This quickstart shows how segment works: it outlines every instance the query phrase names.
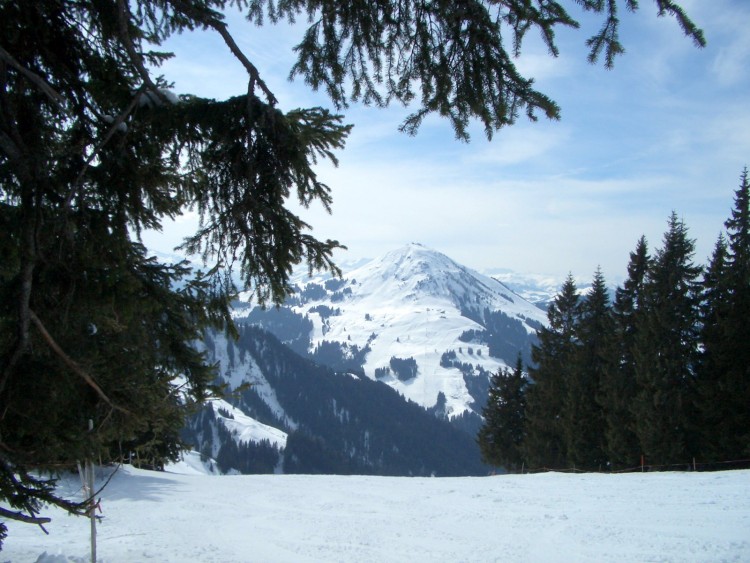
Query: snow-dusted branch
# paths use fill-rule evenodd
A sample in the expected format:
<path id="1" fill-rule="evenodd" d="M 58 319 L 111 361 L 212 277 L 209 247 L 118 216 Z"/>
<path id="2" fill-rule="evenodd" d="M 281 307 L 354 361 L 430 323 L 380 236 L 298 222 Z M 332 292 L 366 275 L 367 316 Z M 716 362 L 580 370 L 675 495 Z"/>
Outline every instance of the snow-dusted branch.
<path id="1" fill-rule="evenodd" d="M 15 512 L 2 507 L 0 507 L 0 517 L 27 523 L 40 525 L 51 522 L 51 518 L 45 517 L 29 516 L 20 512 Z M 46 533 L 48 532 L 42 528 Z"/>

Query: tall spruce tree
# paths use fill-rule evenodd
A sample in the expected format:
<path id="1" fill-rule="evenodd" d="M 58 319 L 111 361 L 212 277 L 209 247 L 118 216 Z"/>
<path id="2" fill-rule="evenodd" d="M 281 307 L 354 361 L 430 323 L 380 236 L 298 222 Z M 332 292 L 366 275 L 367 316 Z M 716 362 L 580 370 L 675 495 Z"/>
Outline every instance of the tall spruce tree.
<path id="1" fill-rule="evenodd" d="M 694 244 L 684 223 L 673 213 L 670 218 L 663 246 L 656 254 L 645 283 L 643 315 L 639 313 L 634 354 L 636 378 L 639 388 L 634 407 L 636 430 L 643 452 L 650 464 L 687 463 L 696 452 L 696 435 L 695 390 L 698 353 L 699 293 L 698 279 L 702 268 L 693 264 Z"/>
<path id="2" fill-rule="evenodd" d="M 727 272 L 728 266 L 728 248 L 724 235 L 720 234 L 714 247 L 712 255 L 703 277 L 701 312 L 701 330 L 700 335 L 702 347 L 700 362 L 697 400 L 701 417 L 701 453 L 710 461 L 724 460 L 724 438 L 719 431 L 727 415 L 729 409 L 723 398 L 723 376 L 725 372 L 725 359 L 724 352 L 726 341 L 724 333 L 731 306 L 731 293 L 729 289 Z"/>
<path id="3" fill-rule="evenodd" d="M 523 371 L 522 359 L 519 354 L 514 370 L 504 369 L 492 376 L 487 403 L 483 411 L 484 422 L 477 437 L 483 462 L 512 471 L 518 471 L 523 464 L 522 446 L 524 435 L 526 399 L 525 392 L 528 381 Z"/>
<path id="4" fill-rule="evenodd" d="M 306 15 L 311 23 L 297 48 L 298 60 L 292 71 L 314 88 L 324 87 L 338 109 L 356 100 L 377 104 L 420 102 L 402 128 L 412 134 L 427 115 L 434 112 L 449 118 L 459 138 L 466 139 L 469 120 L 479 119 L 488 135 L 515 120 L 522 109 L 531 118 L 560 116 L 558 106 L 518 72 L 511 59 L 529 29 L 538 29 L 552 54 L 556 54 L 555 29 L 579 26 L 559 2 L 407 2 L 216 0 L 7 0 L 0 3 L 0 226 L 3 230 L 0 300 L 0 497 L 8 503 L 4 517 L 35 522 L 42 500 L 83 511 L 54 494 L 52 481 L 31 476 L 33 468 L 66 467 L 85 456 L 110 461 L 136 447 L 158 464 L 176 453 L 175 433 L 187 403 L 205 397 L 212 372 L 191 345 L 203 328 L 228 322 L 227 305 L 235 289 L 227 270 L 234 268 L 260 301 L 281 301 L 289 289 L 289 277 L 295 264 L 336 272 L 331 256 L 340 243 L 311 237 L 307 224 L 288 209 L 293 196 L 305 207 L 317 201 L 329 210 L 331 193 L 312 168 L 318 158 L 335 160 L 334 151 L 343 147 L 350 127 L 322 107 L 282 111 L 263 77 L 233 39 L 222 11 L 239 7 L 256 24 Z M 215 33 L 245 69 L 248 87 L 238 96 L 219 101 L 169 93 L 167 81 L 154 71 L 170 55 L 157 49 L 171 35 L 196 30 Z M 201 276 L 179 265 L 158 263 L 138 241 L 142 229 L 160 229 L 164 219 L 177 217 L 191 207 L 199 212 L 202 224 L 183 248 L 203 255 L 209 273 Z M 589 41 L 591 61 L 602 55 L 608 67 L 623 49 L 618 37 L 617 1 L 575 3 L 604 16 L 605 24 Z M 660 14 L 670 13 L 697 44 L 705 44 L 702 33 L 673 1 L 656 0 Z M 178 375 L 186 381 L 178 394 L 173 384 Z M 94 432 L 87 432 L 87 419 L 94 419 Z"/>
<path id="5" fill-rule="evenodd" d="M 645 282 L 650 266 L 647 241 L 641 236 L 631 256 L 627 268 L 628 276 L 623 285 L 616 290 L 614 302 L 612 307 L 613 331 L 607 347 L 608 361 L 604 364 L 598 398 L 603 410 L 606 441 L 606 454 L 611 467 L 617 469 L 632 467 L 638 463 L 641 452 L 635 429 L 635 423 L 632 411 L 637 390 L 634 351 L 637 339 L 638 316 L 644 312 L 644 290 Z"/>
<path id="6" fill-rule="evenodd" d="M 568 380 L 566 400 L 564 407 L 564 418 L 567 460 L 569 465 L 582 469 L 600 469 L 607 465 L 604 417 L 601 406 L 597 399 L 601 384 L 601 379 L 609 361 L 608 348 L 613 332 L 613 324 L 607 287 L 602 271 L 598 268 L 593 279 L 592 287 L 581 303 L 580 316 L 575 330 L 579 344 L 576 350 Z"/>
<path id="7" fill-rule="evenodd" d="M 528 370 L 533 384 L 529 386 L 527 393 L 526 424 L 526 435 L 523 448 L 526 461 L 530 467 L 565 468 L 568 460 L 566 433 L 566 406 L 572 372 L 579 344 L 577 334 L 580 317 L 580 300 L 574 278 L 570 274 L 548 310 L 548 326 L 537 330 L 539 344 L 532 347 L 532 360 L 535 365 Z"/>
<path id="8" fill-rule="evenodd" d="M 735 193 L 734 209 L 726 223 L 728 242 L 722 237 L 718 240 L 704 279 L 702 330 L 701 336 L 703 349 L 700 390 L 701 412 L 704 418 L 704 449 L 714 462 L 750 457 L 750 345 L 750 326 L 748 322 L 750 315 L 750 187 L 747 168 L 742 173 L 739 189 Z"/>

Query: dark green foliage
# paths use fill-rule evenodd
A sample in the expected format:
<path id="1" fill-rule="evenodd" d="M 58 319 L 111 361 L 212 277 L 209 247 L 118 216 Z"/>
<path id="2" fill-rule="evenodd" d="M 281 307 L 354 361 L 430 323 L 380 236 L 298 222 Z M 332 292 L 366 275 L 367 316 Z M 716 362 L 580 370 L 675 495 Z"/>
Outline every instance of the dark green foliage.
<path id="1" fill-rule="evenodd" d="M 193 345 L 205 328 L 230 323 L 227 307 L 235 291 L 230 273 L 217 266 L 233 266 L 260 300 L 281 301 L 289 289 L 289 276 L 296 263 L 335 270 L 330 258 L 336 241 L 318 241 L 306 233 L 307 226 L 285 207 L 292 194 L 305 206 L 316 200 L 328 207 L 331 194 L 310 167 L 317 158 L 333 158 L 331 151 L 342 147 L 350 128 L 321 108 L 282 113 L 251 67 L 249 94 L 219 102 L 187 96 L 177 100 L 166 94 L 166 82 L 148 71 L 166 56 L 149 50 L 170 34 L 198 26 L 226 33 L 219 14 L 190 2 L 165 9 L 162 2 L 110 2 L 41 0 L 0 2 L 0 228 L 0 428 L 0 497 L 13 509 L 36 515 L 42 502 L 61 503 L 75 512 L 84 509 L 56 498 L 50 481 L 28 477 L 31 470 L 74 467 L 77 461 L 92 458 L 108 463 L 131 457 L 153 468 L 175 458 L 180 448 L 179 431 L 191 406 L 209 395 L 213 371 Z M 201 228 L 186 246 L 212 260 L 207 275 L 192 273 L 185 264 L 167 265 L 150 258 L 137 237 L 143 229 L 160 229 L 163 220 L 179 216 L 191 205 L 201 213 Z M 178 375 L 186 383 L 177 391 Z"/>
<path id="2" fill-rule="evenodd" d="M 637 390 L 634 353 L 637 337 L 638 315 L 643 313 L 644 285 L 650 262 L 647 243 L 645 237 L 641 237 L 637 244 L 635 251 L 630 254 L 630 261 L 627 268 L 628 277 L 622 286 L 616 290 L 615 299 L 612 307 L 613 331 L 607 344 L 609 361 L 603 365 L 600 388 L 597 398 L 603 409 L 606 440 L 606 450 L 608 461 L 613 469 L 627 468 L 636 466 L 639 460 L 641 451 L 635 431 L 635 421 L 632 413 L 632 409 Z"/>
<path id="3" fill-rule="evenodd" d="M 519 355 L 515 368 L 512 372 L 507 368 L 492 376 L 487 404 L 483 410 L 484 423 L 477 436 L 483 461 L 491 465 L 513 471 L 519 470 L 524 460 L 522 449 L 525 433 L 526 387 L 528 382 L 523 372 L 522 360 Z"/>
<path id="4" fill-rule="evenodd" d="M 633 406 L 637 433 L 643 452 L 651 463 L 666 464 L 688 461 L 696 451 L 696 437 L 694 404 L 698 353 L 699 290 L 698 283 L 701 268 L 693 264 L 694 241 L 688 238 L 686 225 L 673 213 L 669 221 L 669 228 L 664 237 L 664 246 L 657 252 L 646 278 L 644 289 L 644 313 L 639 315 L 634 353 L 636 379 L 639 389 Z"/>
<path id="5" fill-rule="evenodd" d="M 576 332 L 579 341 L 568 379 L 566 403 L 564 407 L 567 458 L 569 466 L 585 469 L 594 469 L 606 466 L 606 442 L 604 428 L 604 416 L 600 405 L 596 400 L 601 384 L 601 376 L 610 360 L 607 353 L 607 348 L 613 333 L 613 326 L 607 289 L 603 274 L 597 269 L 590 292 L 581 302 L 580 315 Z"/>
<path id="6" fill-rule="evenodd" d="M 528 388 L 525 439 L 522 449 L 529 466 L 536 467 L 598 469 L 607 465 L 604 412 L 598 399 L 603 373 L 610 360 L 608 349 L 613 332 L 613 325 L 607 289 L 602 273 L 597 270 L 589 294 L 583 299 L 579 298 L 574 280 L 570 275 L 548 310 L 549 327 L 538 331 L 539 345 L 532 348 L 532 357 L 536 364 L 529 372 L 534 384 Z"/>
<path id="7" fill-rule="evenodd" d="M 511 317 L 501 311 L 492 311 L 486 307 L 481 313 L 466 307 L 462 307 L 462 314 L 485 327 L 484 331 L 472 329 L 464 331 L 459 337 L 460 342 L 486 344 L 489 349 L 489 356 L 511 363 L 520 349 L 527 355 L 526 350 L 530 350 L 537 340 L 535 333 L 529 333 L 523 322 L 516 318 Z M 523 357 L 524 362 L 531 362 L 531 357 Z M 540 328 L 535 326 L 534 329 Z"/>
<path id="8" fill-rule="evenodd" d="M 306 472 L 330 472 L 340 468 L 342 472 L 390 475 L 479 475 L 485 473 L 485 467 L 481 462 L 478 448 L 471 436 L 455 428 L 448 422 L 440 420 L 415 403 L 406 401 L 394 390 L 381 382 L 339 374 L 292 353 L 274 338 L 258 327 L 240 326 L 240 338 L 236 347 L 245 350 L 266 376 L 287 416 L 299 425 L 295 432 L 282 421 L 281 427 L 288 431 L 293 442 L 291 452 L 285 452 L 284 463 L 285 471 Z M 310 451 L 309 459 L 301 454 Z M 292 452 L 297 456 L 296 460 L 291 459 Z M 298 438 L 301 444 L 293 445 Z"/>
<path id="9" fill-rule="evenodd" d="M 528 390 L 526 416 L 526 439 L 524 445 L 524 454 L 530 466 L 559 468 L 567 465 L 566 422 L 566 404 L 569 393 L 570 379 L 579 343 L 577 333 L 580 317 L 580 301 L 574 279 L 569 275 L 548 311 L 549 327 L 542 328 L 538 333 L 539 345 L 532 347 L 532 359 L 535 365 L 529 369 L 529 375 L 533 383 Z"/>
<path id="10" fill-rule="evenodd" d="M 746 168 L 742 174 L 740 186 L 735 193 L 734 209 L 726 223 L 728 244 L 721 237 L 717 243 L 705 277 L 703 298 L 702 335 L 704 346 L 701 361 L 700 404 L 701 412 L 707 421 L 702 447 L 716 459 L 746 459 L 750 454 L 750 344 L 750 240 L 750 187 Z"/>
<path id="11" fill-rule="evenodd" d="M 324 305 L 318 305 L 309 309 L 309 313 L 317 313 L 321 318 L 323 320 L 327 319 L 328 317 L 341 315 L 340 309 L 332 309 L 331 307 Z"/>
<path id="12" fill-rule="evenodd" d="M 217 466 L 223 474 L 233 470 L 242 474 L 264 474 L 273 473 L 276 467 L 280 465 L 282 457 L 280 449 L 266 440 L 258 442 L 248 442 L 238 441 L 223 424 L 216 424 L 220 446 L 215 459 Z"/>
<path id="13" fill-rule="evenodd" d="M 464 383 L 469 394 L 473 400 L 471 404 L 472 410 L 478 412 L 485 406 L 490 385 L 491 374 L 480 365 L 472 366 L 468 364 L 460 364 Z"/>
<path id="14" fill-rule="evenodd" d="M 313 323 L 308 316 L 299 314 L 287 307 L 253 307 L 245 318 L 246 322 L 260 325 L 273 334 L 298 354 L 304 355 L 308 353 L 311 344 L 310 335 L 313 329 Z"/>
<path id="15" fill-rule="evenodd" d="M 308 283 L 303 290 L 296 295 L 300 299 L 302 303 L 309 301 L 314 301 L 324 299 L 327 295 L 326 289 L 322 286 L 316 283 Z"/>
<path id="16" fill-rule="evenodd" d="M 531 468 L 626 469 L 638 466 L 642 455 L 649 467 L 671 468 L 689 465 L 695 458 L 712 467 L 750 455 L 750 332 L 747 320 L 750 316 L 750 188 L 746 169 L 735 197 L 735 207 L 727 224 L 727 237 L 719 236 L 709 265 L 705 269 L 692 263 L 694 245 L 683 222 L 672 213 L 662 247 L 651 259 L 646 241 L 642 236 L 630 258 L 627 281 L 616 291 L 614 303 L 610 306 L 603 275 L 597 270 L 589 296 L 579 301 L 572 278 L 568 279 L 548 310 L 549 327 L 539 330 L 539 345 L 533 348 L 534 367 L 530 371 L 533 384 L 527 387 L 522 461 Z"/>
<path id="17" fill-rule="evenodd" d="M 295 431 L 289 433 L 283 459 L 283 471 L 288 474 L 332 474 L 347 475 L 356 472 L 358 468 L 344 453 L 331 448 L 327 444 L 324 438 L 302 431 Z"/>
<path id="18" fill-rule="evenodd" d="M 322 340 L 311 353 L 305 355 L 318 364 L 326 366 L 337 371 L 361 374 L 364 374 L 364 365 L 366 357 L 370 350 L 369 346 L 362 348 L 356 345 L 331 341 Z"/>
<path id="19" fill-rule="evenodd" d="M 378 379 L 382 379 L 389 376 L 391 373 L 391 371 L 389 367 L 382 367 L 378 368 L 375 368 L 374 374 L 377 380 Z"/>
<path id="20" fill-rule="evenodd" d="M 412 357 L 406 359 L 395 357 L 391 357 L 389 364 L 390 368 L 399 380 L 403 381 L 407 381 L 416 377 L 418 369 L 417 361 Z"/>

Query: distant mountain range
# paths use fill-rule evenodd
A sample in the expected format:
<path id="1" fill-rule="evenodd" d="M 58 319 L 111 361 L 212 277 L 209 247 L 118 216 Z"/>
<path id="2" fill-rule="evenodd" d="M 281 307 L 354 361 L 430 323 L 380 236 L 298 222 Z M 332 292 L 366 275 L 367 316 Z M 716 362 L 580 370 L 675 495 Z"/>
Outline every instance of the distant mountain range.
<path id="1" fill-rule="evenodd" d="M 546 322 L 546 312 L 534 303 L 548 303 L 559 284 L 546 278 L 521 277 L 505 271 L 486 276 L 456 263 L 445 255 L 417 244 L 410 244 L 344 272 L 341 278 L 324 277 L 300 279 L 292 296 L 281 307 L 264 310 L 240 299 L 235 305 L 234 315 L 242 336 L 236 343 L 219 334 L 207 334 L 205 344 L 212 360 L 220 364 L 220 377 L 230 390 L 251 386 L 205 408 L 186 428 L 186 438 L 223 472 L 314 472 L 400 474 L 476 474 L 486 470 L 479 461 L 475 440 L 492 373 L 514 365 L 519 354 L 528 364 L 537 329 Z"/>

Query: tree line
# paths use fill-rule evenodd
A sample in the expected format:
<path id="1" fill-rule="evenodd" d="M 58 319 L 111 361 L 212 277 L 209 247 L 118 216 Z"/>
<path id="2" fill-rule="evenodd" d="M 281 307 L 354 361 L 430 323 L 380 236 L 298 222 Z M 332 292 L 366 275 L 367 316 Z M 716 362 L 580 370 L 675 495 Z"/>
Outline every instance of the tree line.
<path id="1" fill-rule="evenodd" d="M 506 369 L 493 376 L 478 440 L 485 462 L 512 470 L 527 468 L 625 469 L 640 466 L 672 466 L 698 460 L 705 463 L 750 459 L 750 231 L 750 187 L 745 167 L 725 232 L 719 235 L 707 267 L 694 264 L 695 245 L 684 222 L 672 212 L 661 248 L 650 254 L 646 237 L 641 237 L 630 257 L 626 279 L 611 299 L 601 269 L 596 270 L 591 289 L 583 298 L 570 274 L 548 310 L 548 325 L 537 331 L 539 342 L 531 348 L 533 364 L 525 375 L 520 357 L 514 370 Z"/>

